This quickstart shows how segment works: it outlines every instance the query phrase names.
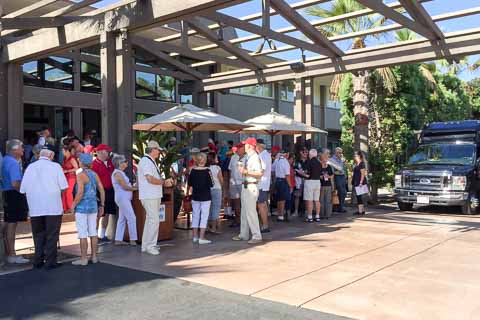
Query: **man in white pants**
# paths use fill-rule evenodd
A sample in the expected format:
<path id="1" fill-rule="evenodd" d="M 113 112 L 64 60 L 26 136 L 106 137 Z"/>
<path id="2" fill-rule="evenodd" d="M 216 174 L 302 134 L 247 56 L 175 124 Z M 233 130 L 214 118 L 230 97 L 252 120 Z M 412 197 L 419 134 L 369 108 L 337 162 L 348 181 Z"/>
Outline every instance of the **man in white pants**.
<path id="1" fill-rule="evenodd" d="M 163 196 L 163 185 L 167 186 L 171 185 L 171 179 L 166 180 L 162 179 L 161 174 L 156 162 L 160 154 L 161 149 L 157 141 L 149 141 L 149 142 L 145 151 L 145 155 L 140 161 L 138 165 L 138 180 L 139 198 L 146 212 L 146 218 L 142 240 L 142 251 L 151 255 L 158 255 L 160 252 L 157 244 L 159 228 L 159 213 L 161 204 L 161 200 Z"/>
<path id="2" fill-rule="evenodd" d="M 244 142 L 246 154 L 244 162 L 240 163 L 239 171 L 243 175 L 244 179 L 241 195 L 241 224 L 240 235 L 233 237 L 234 241 L 248 240 L 250 231 L 252 235 L 252 239 L 247 243 L 252 244 L 262 243 L 262 237 L 259 225 L 259 221 L 256 206 L 259 194 L 259 188 L 258 183 L 263 174 L 263 171 L 261 161 L 255 149 L 256 145 L 256 138 L 247 138 Z"/>

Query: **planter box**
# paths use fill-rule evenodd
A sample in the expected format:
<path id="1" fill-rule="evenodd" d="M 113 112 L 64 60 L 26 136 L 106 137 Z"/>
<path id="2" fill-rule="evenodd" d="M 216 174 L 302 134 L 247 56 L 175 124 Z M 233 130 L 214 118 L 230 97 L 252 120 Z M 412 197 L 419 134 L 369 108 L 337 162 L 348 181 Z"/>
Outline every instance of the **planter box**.
<path id="1" fill-rule="evenodd" d="M 173 188 L 167 188 L 163 187 L 163 195 L 162 202 L 165 206 L 165 221 L 160 223 L 159 230 L 158 240 L 168 240 L 172 239 L 173 235 L 174 222 L 173 215 Z M 133 192 L 133 198 L 132 203 L 136 218 L 137 232 L 139 241 L 141 241 L 143 233 L 146 217 L 146 213 L 138 197 L 138 191 Z M 126 239 L 128 242 L 128 230 L 126 230 Z"/>

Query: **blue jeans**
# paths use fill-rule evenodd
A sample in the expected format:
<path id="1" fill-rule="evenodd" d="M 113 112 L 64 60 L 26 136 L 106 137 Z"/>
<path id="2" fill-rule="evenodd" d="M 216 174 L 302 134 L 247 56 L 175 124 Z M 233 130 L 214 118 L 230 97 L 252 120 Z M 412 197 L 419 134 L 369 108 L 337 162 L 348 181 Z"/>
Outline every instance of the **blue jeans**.
<path id="1" fill-rule="evenodd" d="M 334 179 L 335 183 L 335 187 L 338 192 L 339 202 L 339 210 L 342 211 L 344 210 L 346 194 L 347 194 L 346 187 L 346 180 L 345 175 L 335 175 Z"/>

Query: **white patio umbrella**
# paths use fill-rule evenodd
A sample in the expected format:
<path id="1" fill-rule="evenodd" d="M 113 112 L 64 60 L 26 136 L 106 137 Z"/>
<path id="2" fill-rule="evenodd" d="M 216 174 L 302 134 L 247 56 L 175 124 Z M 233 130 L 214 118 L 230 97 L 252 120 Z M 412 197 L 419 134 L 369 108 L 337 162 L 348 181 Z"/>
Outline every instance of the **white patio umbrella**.
<path id="1" fill-rule="evenodd" d="M 276 112 L 272 109 L 270 113 L 265 114 L 248 120 L 243 123 L 250 126 L 235 132 L 262 134 L 266 134 L 272 137 L 278 135 L 301 134 L 307 133 L 315 134 L 313 133 L 329 134 L 325 131 L 320 129 L 303 123 Z"/>
<path id="2" fill-rule="evenodd" d="M 175 131 L 188 132 L 190 133 L 194 131 L 217 131 L 221 130 L 238 131 L 250 126 L 234 119 L 200 108 L 190 104 L 180 104 L 162 113 L 137 122 L 133 126 L 133 130 L 152 131 Z"/>

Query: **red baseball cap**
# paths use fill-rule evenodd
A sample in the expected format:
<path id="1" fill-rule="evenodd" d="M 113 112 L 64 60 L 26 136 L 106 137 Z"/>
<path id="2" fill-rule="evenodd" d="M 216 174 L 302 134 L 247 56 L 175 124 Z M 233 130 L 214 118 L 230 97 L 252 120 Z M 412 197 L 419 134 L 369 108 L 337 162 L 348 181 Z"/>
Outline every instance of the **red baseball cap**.
<path id="1" fill-rule="evenodd" d="M 111 152 L 112 150 L 113 149 L 109 146 L 105 144 L 99 144 L 96 148 L 95 150 L 98 152 L 99 151 L 104 151 Z"/>
<path id="2" fill-rule="evenodd" d="M 86 146 L 84 148 L 84 153 L 92 153 L 94 151 L 94 147 L 90 145 Z"/>
<path id="3" fill-rule="evenodd" d="M 244 143 L 242 142 L 241 142 L 235 146 L 236 150 L 237 150 L 244 147 Z"/>
<path id="4" fill-rule="evenodd" d="M 247 138 L 246 140 L 242 141 L 242 144 L 246 144 L 254 146 L 256 146 L 257 142 L 255 138 L 251 137 Z"/>
<path id="5" fill-rule="evenodd" d="M 279 152 L 281 149 L 279 146 L 273 146 L 271 149 L 271 151 Z"/>

